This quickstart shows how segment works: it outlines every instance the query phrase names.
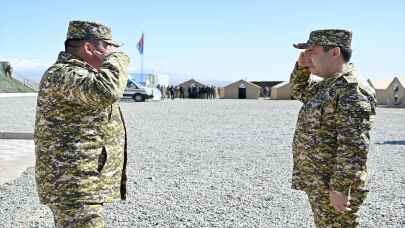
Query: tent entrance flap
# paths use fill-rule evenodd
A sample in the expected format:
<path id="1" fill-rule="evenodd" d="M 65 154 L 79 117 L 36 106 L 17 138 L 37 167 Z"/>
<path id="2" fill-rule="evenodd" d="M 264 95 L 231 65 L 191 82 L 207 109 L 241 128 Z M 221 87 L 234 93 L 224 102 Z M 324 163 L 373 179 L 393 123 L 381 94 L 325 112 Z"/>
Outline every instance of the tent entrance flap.
<path id="1" fill-rule="evenodd" d="M 238 97 L 240 99 L 246 99 L 246 88 L 239 88 L 239 92 Z"/>

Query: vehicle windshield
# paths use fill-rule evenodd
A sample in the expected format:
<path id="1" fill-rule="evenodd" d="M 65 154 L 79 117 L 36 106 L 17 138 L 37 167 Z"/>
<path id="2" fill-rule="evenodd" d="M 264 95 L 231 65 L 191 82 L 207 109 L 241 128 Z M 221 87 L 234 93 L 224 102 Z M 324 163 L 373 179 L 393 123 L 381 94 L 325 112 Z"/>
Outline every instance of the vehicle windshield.
<path id="1" fill-rule="evenodd" d="M 130 88 L 139 88 L 139 87 L 135 82 L 130 79 L 128 79 L 127 82 L 127 87 Z"/>

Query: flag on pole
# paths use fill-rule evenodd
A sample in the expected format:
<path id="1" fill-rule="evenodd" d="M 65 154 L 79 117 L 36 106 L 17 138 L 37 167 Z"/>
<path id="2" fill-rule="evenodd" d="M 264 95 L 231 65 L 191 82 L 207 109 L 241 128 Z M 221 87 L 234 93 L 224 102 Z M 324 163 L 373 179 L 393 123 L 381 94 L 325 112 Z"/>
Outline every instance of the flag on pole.
<path id="1" fill-rule="evenodd" d="M 142 56 L 144 48 L 144 35 L 142 32 L 142 35 L 137 44 L 137 48 L 139 52 Z"/>

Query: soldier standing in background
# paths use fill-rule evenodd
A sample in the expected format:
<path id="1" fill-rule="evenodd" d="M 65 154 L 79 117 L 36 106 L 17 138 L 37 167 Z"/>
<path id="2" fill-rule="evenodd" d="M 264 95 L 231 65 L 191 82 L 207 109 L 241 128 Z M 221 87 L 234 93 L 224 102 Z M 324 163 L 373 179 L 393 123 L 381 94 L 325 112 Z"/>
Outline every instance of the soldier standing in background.
<path id="1" fill-rule="evenodd" d="M 101 24 L 84 21 L 71 21 L 69 25 L 65 45 L 65 51 L 60 53 L 55 64 L 46 71 L 41 80 L 38 96 L 34 139 L 35 143 L 36 161 L 35 172 L 38 192 L 41 203 L 48 205 L 52 210 L 56 227 L 105 227 L 103 212 L 103 204 L 119 199 L 126 199 L 126 133 L 122 114 L 119 105 L 119 101 L 127 82 L 127 68 L 129 61 L 129 57 L 116 49 L 121 45 L 112 40 L 111 29 Z"/>
<path id="2" fill-rule="evenodd" d="M 11 80 L 12 76 L 12 68 L 9 62 L 3 62 L 3 65 L 2 63 L 4 70 L 5 76 L 6 78 L 10 78 Z"/>
<path id="3" fill-rule="evenodd" d="M 166 93 L 166 97 L 169 99 L 171 99 L 171 87 L 170 84 L 167 88 Z"/>
<path id="4" fill-rule="evenodd" d="M 170 97 L 172 100 L 175 99 L 175 87 L 174 86 L 170 86 Z"/>
<path id="5" fill-rule="evenodd" d="M 181 85 L 179 88 L 180 94 L 180 98 L 184 99 L 185 98 L 184 93 L 184 89 Z"/>
<path id="6" fill-rule="evenodd" d="M 375 94 L 373 90 L 359 82 L 353 64 L 349 63 L 351 56 L 351 41 L 352 33 L 346 30 L 326 29 L 311 32 L 308 42 L 294 45 L 297 49 L 306 49 L 300 55 L 290 78 L 293 96 L 304 103 L 299 114 L 293 142 L 293 156 L 294 164 L 292 180 L 292 188 L 306 192 L 313 212 L 315 222 L 317 227 L 355 227 L 359 226 L 357 213 L 368 192 L 365 187 L 367 176 L 367 169 L 366 165 L 370 139 L 369 133 L 376 106 Z M 313 82 L 310 78 L 311 73 L 325 79 L 320 82 Z"/>

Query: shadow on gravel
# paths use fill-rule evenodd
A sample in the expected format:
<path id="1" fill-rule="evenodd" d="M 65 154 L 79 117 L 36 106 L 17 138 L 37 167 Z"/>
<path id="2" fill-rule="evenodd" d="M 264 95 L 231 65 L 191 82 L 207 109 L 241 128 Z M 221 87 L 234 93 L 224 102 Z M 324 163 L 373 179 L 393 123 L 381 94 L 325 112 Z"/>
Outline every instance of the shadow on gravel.
<path id="1" fill-rule="evenodd" d="M 375 143 L 378 145 L 386 145 L 384 144 L 392 145 L 405 145 L 405 140 L 392 140 L 394 141 L 389 141 L 379 142 Z"/>

